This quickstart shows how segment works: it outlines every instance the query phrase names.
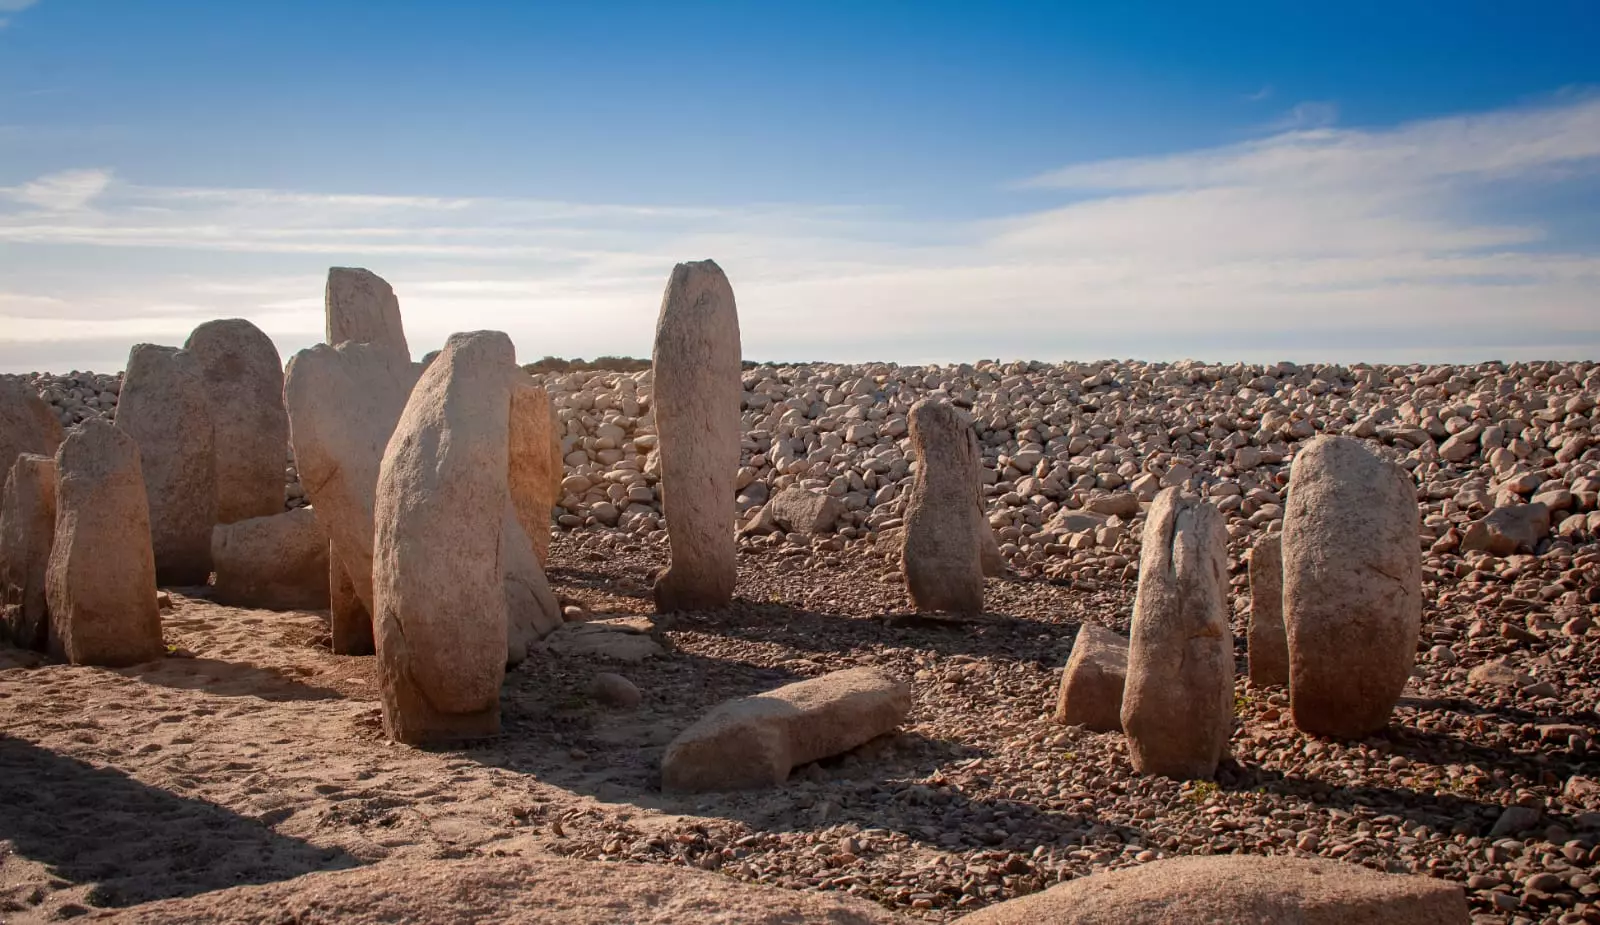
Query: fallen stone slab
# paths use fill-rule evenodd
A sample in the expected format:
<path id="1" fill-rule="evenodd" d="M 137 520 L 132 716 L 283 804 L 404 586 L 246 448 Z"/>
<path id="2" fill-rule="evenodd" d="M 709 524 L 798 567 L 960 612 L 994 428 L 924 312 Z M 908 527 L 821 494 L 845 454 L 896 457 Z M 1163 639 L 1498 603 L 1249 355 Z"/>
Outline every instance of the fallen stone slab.
<path id="1" fill-rule="evenodd" d="M 865 667 L 841 671 L 791 684 L 765 693 L 722 703 L 668 744 L 662 763 L 662 790 L 669 792 L 698 792 L 757 788 L 782 784 L 794 767 L 845 752 L 896 728 L 910 712 L 911 687 L 877 668 Z"/>
<path id="2" fill-rule="evenodd" d="M 1467 527 L 1460 545 L 1461 552 L 1484 551 L 1496 556 L 1507 556 L 1520 552 L 1534 553 L 1539 543 L 1550 533 L 1550 512 L 1544 503 L 1529 503 L 1496 508 Z"/>
<path id="3" fill-rule="evenodd" d="M 597 658 L 633 664 L 666 654 L 666 649 L 657 638 L 653 624 L 646 618 L 622 618 L 618 619 L 600 619 L 577 623 L 568 623 L 555 630 L 543 642 L 556 655 Z"/>
<path id="4" fill-rule="evenodd" d="M 1121 731 L 1120 717 L 1127 669 L 1129 640 L 1107 628 L 1086 622 L 1079 630 L 1063 673 L 1055 717 L 1058 723 L 1083 726 L 1099 732 Z"/>
<path id="5" fill-rule="evenodd" d="M 215 574 L 213 598 L 223 605 L 277 610 L 317 610 L 329 608 L 330 590 L 327 534 L 310 507 L 214 526 L 212 537 L 212 557 Z"/>
<path id="6" fill-rule="evenodd" d="M 1175 858 L 1069 881 L 1043 892 L 998 904 L 956 920 L 961 925 L 1167 925 L 1171 923 L 1249 923 L 1255 925 L 1464 925 L 1470 921 L 1464 893 L 1459 885 L 1431 877 L 1382 874 L 1358 866 L 1319 859 L 1221 855 Z"/>

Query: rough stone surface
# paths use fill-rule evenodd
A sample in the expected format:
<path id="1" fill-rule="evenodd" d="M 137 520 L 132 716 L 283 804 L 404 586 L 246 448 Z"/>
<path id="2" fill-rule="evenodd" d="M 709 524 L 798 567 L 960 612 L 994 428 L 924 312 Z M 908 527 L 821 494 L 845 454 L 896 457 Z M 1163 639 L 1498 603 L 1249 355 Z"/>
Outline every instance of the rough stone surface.
<path id="1" fill-rule="evenodd" d="M 413 744 L 495 734 L 499 729 L 499 692 L 507 655 L 508 621 L 502 541 L 511 502 L 507 484 L 511 377 L 516 358 L 510 340 L 500 332 L 453 334 L 412 392 L 383 457 L 377 485 L 373 564 L 374 626 L 385 727 L 392 739 Z"/>
<path id="2" fill-rule="evenodd" d="M 183 349 L 140 343 L 131 349 L 114 423 L 137 443 L 146 487 L 152 548 L 155 556 L 157 581 L 165 585 L 205 585 L 211 573 L 210 549 L 212 528 L 216 523 L 217 500 L 214 434 L 204 378 L 196 356 Z"/>
<path id="3" fill-rule="evenodd" d="M 598 701 L 609 706 L 627 709 L 635 708 L 642 702 L 642 694 L 636 685 L 624 676 L 609 672 L 596 673 L 590 684 L 590 694 Z"/>
<path id="4" fill-rule="evenodd" d="M 1428 877 L 1381 874 L 1356 865 L 1317 859 L 1225 855 L 1175 858 L 1070 881 L 1043 892 L 1002 903 L 955 920 L 963 925 L 1172 925 L 1179 923 L 1208 925 L 1466 925 L 1470 921 L 1465 897 L 1460 886 Z"/>
<path id="5" fill-rule="evenodd" d="M 979 536 L 983 521 L 973 501 L 974 486 L 978 484 L 978 463 L 967 431 L 969 426 L 955 407 L 944 401 L 924 400 L 911 407 L 908 418 L 912 453 L 918 462 L 905 519 L 902 566 L 911 602 L 920 611 L 975 614 L 983 611 L 983 577 Z"/>
<path id="6" fill-rule="evenodd" d="M 1282 534 L 1269 534 L 1260 538 L 1251 550 L 1248 568 L 1251 609 L 1248 636 L 1249 675 L 1252 683 L 1258 686 L 1281 686 L 1289 684 L 1289 664 L 1286 632 L 1283 619 L 1282 566 Z"/>
<path id="7" fill-rule="evenodd" d="M 60 446 L 56 458 L 57 481 L 56 522 L 46 581 L 52 654 L 75 664 L 123 666 L 158 658 L 163 649 L 145 483 L 140 467 L 140 450 L 133 438 L 109 422 L 89 419 L 77 427 Z"/>
<path id="8" fill-rule="evenodd" d="M 18 455 L 26 453 L 53 457 L 63 438 L 63 428 L 52 409 L 31 386 L 22 380 L 0 377 L 0 470 L 8 471 Z"/>
<path id="9" fill-rule="evenodd" d="M 506 665 L 514 666 L 525 660 L 531 644 L 564 624 L 561 607 L 537 558 L 535 547 L 519 522 L 511 504 L 503 514 L 500 554 L 507 613 Z"/>
<path id="10" fill-rule="evenodd" d="M 213 431 L 217 523 L 223 524 L 282 513 L 285 500 L 284 458 L 289 442 L 289 423 L 283 400 L 283 365 L 272 339 L 244 318 L 204 322 L 191 333 L 183 348 L 197 359 L 205 388 Z"/>
<path id="11" fill-rule="evenodd" d="M 55 525 L 56 470 L 54 457 L 29 454 L 18 455 L 4 482 L 3 496 L 0 500 L 0 638 L 8 638 L 19 647 L 41 651 L 47 648 L 49 623 L 46 581 Z"/>
<path id="12" fill-rule="evenodd" d="M 392 288 L 385 280 L 368 270 L 361 268 L 334 267 L 329 269 L 325 292 L 325 343 L 335 346 L 347 342 L 372 345 L 410 363 L 411 357 L 397 300 Z"/>
<path id="13" fill-rule="evenodd" d="M 838 499 L 823 492 L 792 486 L 777 493 L 767 504 L 767 508 L 778 527 L 788 532 L 809 535 L 821 534 L 831 530 L 845 510 L 843 503 Z"/>
<path id="14" fill-rule="evenodd" d="M 897 728 L 911 708 L 911 687 L 879 669 L 869 667 L 840 671 L 721 704 L 673 740 L 662 759 L 662 788 L 670 792 L 696 792 L 755 788 L 782 784 L 794 767 L 846 751 Z"/>
<path id="15" fill-rule="evenodd" d="M 327 535 L 310 507 L 215 526 L 213 533 L 212 554 L 215 572 L 213 599 L 224 605 L 278 610 L 317 610 L 330 607 L 330 591 Z"/>
<path id="16" fill-rule="evenodd" d="M 1234 663 L 1227 597 L 1226 531 L 1216 507 L 1171 487 L 1157 495 L 1146 522 L 1132 624 L 1121 722 L 1128 739 L 1130 760 L 1137 772 L 1186 779 L 1211 777 L 1226 751 L 1232 725 Z"/>
<path id="17" fill-rule="evenodd" d="M 1283 606 L 1289 649 L 1292 711 L 1295 724 L 1305 732 L 1358 739 L 1384 728 L 1411 672 L 1421 621 L 1421 569 L 1415 489 L 1404 470 L 1379 458 L 1350 438 L 1327 437 L 1313 440 L 1294 458 L 1283 535 Z"/>
<path id="18" fill-rule="evenodd" d="M 1463 552 L 1484 551 L 1497 556 L 1508 556 L 1519 552 L 1534 553 L 1541 541 L 1549 535 L 1551 522 L 1550 510 L 1543 502 L 1536 502 L 1496 508 L 1468 526 L 1459 545 Z"/>
<path id="19" fill-rule="evenodd" d="M 1121 712 L 1127 669 L 1129 640 L 1111 630 L 1096 624 L 1085 623 L 1079 629 L 1062 676 L 1055 716 L 1057 722 L 1069 725 L 1082 725 L 1094 731 L 1108 732 L 1121 730 Z"/>
<path id="20" fill-rule="evenodd" d="M 518 371 L 511 398 L 509 484 L 517 519 L 533 545 L 540 567 L 547 563 L 553 512 L 560 495 L 564 471 L 555 410 L 546 390 L 530 382 Z"/>
<path id="21" fill-rule="evenodd" d="M 551 652 L 561 656 L 592 658 L 634 664 L 665 655 L 666 651 L 651 629 L 629 620 L 601 620 L 567 623 L 549 635 L 546 642 Z"/>
<path id="22" fill-rule="evenodd" d="M 370 613 L 359 595 L 334 542 L 330 540 L 327 553 L 329 568 L 328 576 L 330 623 L 330 649 L 336 654 L 357 656 L 374 654 L 376 650 Z"/>
<path id="23" fill-rule="evenodd" d="M 652 353 L 663 509 L 671 550 L 671 564 L 655 583 L 655 600 L 660 612 L 715 609 L 729 605 L 736 582 L 734 527 L 734 481 L 740 454 L 741 354 L 737 309 L 732 288 L 722 270 L 711 260 L 679 264 L 674 268 L 662 300 Z"/>

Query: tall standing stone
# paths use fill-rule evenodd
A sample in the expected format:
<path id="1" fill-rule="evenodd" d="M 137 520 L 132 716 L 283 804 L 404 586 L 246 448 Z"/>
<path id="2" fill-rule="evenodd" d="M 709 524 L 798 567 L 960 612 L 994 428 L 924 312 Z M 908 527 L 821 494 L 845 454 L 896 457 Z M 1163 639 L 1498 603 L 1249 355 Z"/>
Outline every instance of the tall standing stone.
<path id="1" fill-rule="evenodd" d="M 942 400 L 924 399 L 913 405 L 908 414 L 911 451 L 918 463 L 905 515 L 902 567 L 911 600 L 918 611 L 975 614 L 983 610 L 983 575 L 981 563 L 980 530 L 988 528 L 973 498 L 979 475 L 974 443 L 969 436 L 970 426 L 954 406 Z"/>
<path id="2" fill-rule="evenodd" d="M 515 354 L 509 338 L 498 331 L 454 334 L 414 389 L 384 455 L 379 476 L 375 519 L 374 620 L 385 728 L 393 739 L 411 744 L 495 734 L 499 729 L 499 693 L 506 661 L 507 609 L 501 545 L 511 498 L 507 484 L 511 377 Z"/>
<path id="3" fill-rule="evenodd" d="M 210 547 L 217 506 L 214 433 L 201 366 L 194 355 L 178 348 L 139 343 L 131 349 L 116 411 L 115 424 L 138 444 L 145 487 L 158 582 L 170 585 L 205 585 L 211 572 Z"/>
<path id="4" fill-rule="evenodd" d="M 736 583 L 735 540 L 735 478 L 740 456 L 741 352 L 737 312 L 733 291 L 723 271 L 712 260 L 677 264 L 666 287 L 655 333 L 653 363 L 663 511 L 671 549 L 671 563 L 654 586 L 657 609 L 664 612 L 721 608 L 730 604 Z"/>
<path id="5" fill-rule="evenodd" d="M 31 454 L 18 455 L 5 480 L 3 496 L 0 500 L 0 638 L 8 637 L 19 647 L 42 651 L 47 648 L 49 623 L 46 590 L 46 579 L 55 526 L 56 506 L 56 470 L 54 457 Z"/>
<path id="6" fill-rule="evenodd" d="M 49 406 L 29 383 L 20 379 L 0 377 L 0 471 L 8 471 L 19 455 L 26 453 L 53 457 L 63 438 L 63 430 L 59 420 Z"/>
<path id="7" fill-rule="evenodd" d="M 532 543 L 540 566 L 547 562 L 551 531 L 551 515 L 559 497 L 564 468 L 554 406 L 545 388 L 528 381 L 519 373 L 512 391 L 510 427 L 509 484 L 517 519 Z"/>
<path id="8" fill-rule="evenodd" d="M 333 267 L 329 269 L 325 292 L 326 343 L 335 346 L 347 342 L 371 344 L 399 355 L 407 362 L 411 360 L 397 299 L 392 288 L 385 280 L 368 270 L 360 268 Z"/>
<path id="9" fill-rule="evenodd" d="M 214 438 L 217 524 L 229 524 L 247 519 L 277 515 L 284 511 L 284 455 L 289 442 L 289 423 L 283 400 L 283 372 L 281 359 L 270 337 L 244 318 L 204 322 L 192 332 L 184 347 L 198 362 L 209 406 Z"/>
<path id="10" fill-rule="evenodd" d="M 1306 443 L 1293 460 L 1283 530 L 1283 603 L 1289 656 L 1291 707 L 1296 726 L 1307 732 L 1346 738 L 1363 738 L 1385 727 L 1413 667 L 1421 619 L 1421 563 L 1418 510 L 1413 482 L 1404 469 L 1380 459 L 1354 439 L 1324 436 Z"/>
<path id="11" fill-rule="evenodd" d="M 91 418 L 78 425 L 62 444 L 56 456 L 57 484 L 56 523 L 46 579 L 51 653 L 74 664 L 122 666 L 158 658 L 163 650 L 146 490 L 137 441 L 109 421 Z"/>
<path id="12" fill-rule="evenodd" d="M 1140 773 L 1184 779 L 1211 778 L 1226 751 L 1232 725 L 1234 660 L 1228 608 L 1227 534 L 1220 511 L 1202 500 L 1171 487 L 1159 493 L 1150 508 L 1142 540 L 1140 571 L 1134 608 L 1121 719 L 1133 766 Z"/>
<path id="13" fill-rule="evenodd" d="M 1289 666 L 1287 641 L 1283 615 L 1282 535 L 1274 533 L 1261 537 L 1252 548 L 1248 569 L 1251 605 L 1248 639 L 1249 672 L 1252 683 L 1258 686 L 1280 686 L 1289 684 Z"/>

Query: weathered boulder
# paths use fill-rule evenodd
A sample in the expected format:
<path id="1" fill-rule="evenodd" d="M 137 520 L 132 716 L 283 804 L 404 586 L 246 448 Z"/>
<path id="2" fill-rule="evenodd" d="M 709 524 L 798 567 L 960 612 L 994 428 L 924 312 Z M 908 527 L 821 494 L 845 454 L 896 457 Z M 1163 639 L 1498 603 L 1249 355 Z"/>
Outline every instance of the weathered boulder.
<path id="1" fill-rule="evenodd" d="M 411 357 L 396 296 L 391 286 L 379 276 L 363 268 L 331 267 L 328 273 L 325 294 L 325 340 L 328 345 L 336 346 L 346 342 L 372 345 L 410 363 Z"/>
<path id="2" fill-rule="evenodd" d="M 879 669 L 869 667 L 845 670 L 790 684 L 761 694 L 724 702 L 676 737 L 668 746 L 662 760 L 662 790 L 670 792 L 697 792 L 756 788 L 782 784 L 794 767 L 839 754 L 895 729 L 911 709 L 911 687 Z"/>
<path id="3" fill-rule="evenodd" d="M 385 728 L 392 739 L 413 744 L 490 735 L 499 731 L 499 693 L 507 657 L 508 615 L 502 540 L 511 500 L 507 483 L 511 389 L 516 354 L 503 332 L 454 333 L 414 388 L 384 454 L 377 483 L 373 571 L 374 627 Z"/>
<path id="4" fill-rule="evenodd" d="M 1134 605 L 1121 724 L 1127 735 L 1131 762 L 1138 773 L 1189 779 L 1212 777 L 1226 750 L 1232 727 L 1234 659 L 1228 607 L 1227 536 L 1220 511 L 1198 498 L 1171 487 L 1158 494 L 1149 511 L 1142 542 L 1138 586 Z"/>
<path id="5" fill-rule="evenodd" d="M 1360 739 L 1385 727 L 1412 669 L 1421 621 L 1421 562 L 1418 509 L 1412 480 L 1405 470 L 1372 454 L 1360 442 L 1344 437 L 1319 437 L 1308 442 L 1295 457 L 1291 472 L 1283 532 L 1283 606 L 1290 662 L 1291 708 L 1296 725 L 1308 733 Z"/>
<path id="6" fill-rule="evenodd" d="M 825 492 L 812 490 L 797 486 L 792 486 L 779 492 L 768 501 L 766 507 L 777 527 L 787 532 L 811 535 L 830 532 L 845 511 L 845 506 L 839 499 Z"/>
<path id="7" fill-rule="evenodd" d="M 0 471 L 8 471 L 18 455 L 26 453 L 53 457 L 63 439 L 63 428 L 52 409 L 28 383 L 20 379 L 0 377 Z"/>
<path id="8" fill-rule="evenodd" d="M 328 572 L 331 651 L 337 654 L 357 656 L 375 654 L 371 615 L 366 605 L 356 591 L 354 583 L 338 552 L 336 544 L 330 540 L 328 547 Z"/>
<path id="9" fill-rule="evenodd" d="M 971 427 L 956 408 L 946 401 L 924 399 L 913 405 L 908 414 L 912 453 L 918 462 L 906 511 L 902 558 L 902 568 L 913 605 L 920 611 L 977 614 L 983 610 L 983 580 L 979 531 L 986 526 L 973 500 L 979 465 L 967 432 Z"/>
<path id="10" fill-rule="evenodd" d="M 672 561 L 653 589 L 660 612 L 724 608 L 730 603 L 736 582 L 734 481 L 740 458 L 741 416 L 741 353 L 737 311 L 731 284 L 714 261 L 677 264 L 667 284 L 658 319 L 653 349 L 654 395 L 662 502 Z"/>
<path id="11" fill-rule="evenodd" d="M 516 518 L 532 543 L 540 566 L 544 566 L 548 559 L 553 509 L 560 497 L 564 466 L 554 407 L 545 388 L 530 383 L 518 370 L 511 400 L 509 467 L 509 485 Z"/>
<path id="12" fill-rule="evenodd" d="M 215 526 L 213 533 L 212 554 L 215 572 L 213 599 L 225 605 L 276 610 L 319 610 L 329 607 L 330 591 L 327 535 L 310 507 Z"/>
<path id="13" fill-rule="evenodd" d="M 1537 551 L 1538 544 L 1549 535 L 1551 522 L 1550 510 L 1542 501 L 1496 508 L 1468 526 L 1461 540 L 1461 552 L 1484 551 L 1496 556 L 1508 556 L 1520 552 L 1533 553 Z"/>
<path id="14" fill-rule="evenodd" d="M 1128 640 L 1111 630 L 1095 624 L 1085 623 L 1080 628 L 1063 672 L 1055 716 L 1056 722 L 1068 725 L 1082 725 L 1094 731 L 1108 732 L 1121 730 L 1121 714 L 1128 660 Z"/>
<path id="15" fill-rule="evenodd" d="M 289 423 L 283 400 L 283 371 L 281 359 L 270 337 L 244 318 L 204 322 L 191 333 L 183 348 L 197 360 L 208 402 L 213 433 L 217 523 L 224 524 L 281 513 L 284 508 L 284 456 L 289 443 Z"/>
<path id="16" fill-rule="evenodd" d="M 56 511 L 56 470 L 54 457 L 26 453 L 17 456 L 4 482 L 3 496 L 0 500 L 0 638 L 8 638 L 18 647 L 41 651 L 47 649 L 49 625 L 46 579 L 54 534 Z"/>
<path id="17" fill-rule="evenodd" d="M 1248 636 L 1249 679 L 1257 686 L 1285 685 L 1289 684 L 1289 662 L 1286 632 L 1283 619 L 1282 588 L 1282 534 L 1269 534 L 1261 537 L 1252 548 L 1248 568 L 1251 608 Z"/>
<path id="18" fill-rule="evenodd" d="M 519 522 L 512 505 L 508 504 L 503 516 L 500 550 L 504 592 L 507 610 L 506 665 L 514 666 L 524 661 L 533 642 L 565 624 L 561 607 L 553 592 L 538 560 L 535 547 Z"/>
<path id="19" fill-rule="evenodd" d="M 1321 859 L 1232 855 L 1176 857 L 1072 880 L 1042 892 L 1000 903 L 956 920 L 961 925 L 1164 925 L 1171 923 L 1277 925 L 1466 925 L 1470 920 L 1465 895 L 1459 885 L 1433 877 L 1383 874 L 1359 866 Z"/>
<path id="20" fill-rule="evenodd" d="M 642 702 L 642 693 L 635 684 L 622 675 L 609 672 L 596 673 L 589 686 L 589 695 L 599 702 L 608 706 L 629 709 L 636 707 Z"/>
<path id="21" fill-rule="evenodd" d="M 56 456 L 57 487 L 55 528 L 46 581 L 50 620 L 49 643 L 52 654 L 75 664 L 122 666 L 157 658 L 163 650 L 145 480 L 140 469 L 140 450 L 133 438 L 108 421 L 90 418 L 78 426 L 63 442 Z"/>

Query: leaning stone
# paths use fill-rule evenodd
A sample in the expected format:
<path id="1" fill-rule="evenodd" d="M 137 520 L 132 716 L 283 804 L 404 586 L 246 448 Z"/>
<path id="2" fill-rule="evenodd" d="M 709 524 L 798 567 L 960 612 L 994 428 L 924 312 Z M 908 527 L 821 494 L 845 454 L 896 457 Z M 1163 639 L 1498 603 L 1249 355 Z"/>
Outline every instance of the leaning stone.
<path id="1" fill-rule="evenodd" d="M 210 549 L 212 528 L 217 521 L 217 500 L 214 433 L 202 370 L 195 355 L 175 347 L 138 343 L 130 352 L 116 411 L 115 424 L 137 443 L 145 482 L 157 581 L 165 585 L 205 585 L 211 573 Z"/>
<path id="2" fill-rule="evenodd" d="M 564 466 L 554 407 L 545 389 L 526 381 L 526 376 L 519 371 L 512 391 L 509 460 L 509 485 L 516 516 L 532 544 L 541 568 L 547 563 L 553 510 L 560 497 Z"/>
<path id="3" fill-rule="evenodd" d="M 1249 679 L 1257 686 L 1281 686 L 1289 684 L 1289 665 L 1286 633 L 1283 619 L 1281 534 L 1268 534 L 1257 540 L 1251 552 L 1248 568 L 1251 608 L 1248 636 Z"/>
<path id="4" fill-rule="evenodd" d="M 139 449 L 133 438 L 108 421 L 92 418 L 82 422 L 62 444 L 56 456 L 57 488 L 55 530 L 46 581 L 52 655 L 75 664 L 125 666 L 161 657 L 163 648 L 145 482 L 141 469 Z"/>
<path id="5" fill-rule="evenodd" d="M 330 592 L 327 536 L 310 507 L 215 526 L 213 532 L 212 555 L 215 572 L 213 599 L 224 605 L 275 610 L 319 610 L 329 607 Z"/>
<path id="6" fill-rule="evenodd" d="M 1545 504 L 1536 502 L 1496 508 L 1480 519 L 1468 525 L 1460 545 L 1461 552 L 1484 551 L 1496 556 L 1508 556 L 1519 552 L 1534 553 L 1541 541 L 1549 535 L 1551 519 L 1549 509 Z"/>
<path id="7" fill-rule="evenodd" d="M 792 486 L 776 493 L 767 503 L 766 508 L 776 526 L 787 532 L 808 535 L 822 534 L 831 530 L 845 511 L 844 504 L 837 498 L 824 492 L 812 490 L 797 486 Z"/>
<path id="8" fill-rule="evenodd" d="M 325 292 L 325 343 L 335 346 L 347 342 L 372 345 L 397 356 L 409 364 L 411 360 L 397 299 L 391 286 L 379 276 L 363 268 L 334 267 L 329 269 Z"/>
<path id="9" fill-rule="evenodd" d="M 46 580 L 54 534 L 56 511 L 56 469 L 54 457 L 31 454 L 18 455 L 5 480 L 3 498 L 0 502 L 0 638 L 8 638 L 18 647 L 40 651 L 47 650 L 49 625 Z"/>
<path id="10" fill-rule="evenodd" d="M 1296 726 L 1308 733 L 1359 739 L 1384 728 L 1413 668 L 1421 617 L 1421 557 L 1415 488 L 1407 471 L 1372 454 L 1359 441 L 1342 437 L 1318 437 L 1305 444 L 1293 461 L 1283 531 L 1283 604 L 1289 652 L 1291 708 Z"/>
<path id="11" fill-rule="evenodd" d="M 328 547 L 328 571 L 330 627 L 330 650 L 336 654 L 358 656 L 375 654 L 371 614 L 359 595 L 335 544 L 330 540 Z"/>
<path id="12" fill-rule="evenodd" d="M 1199 498 L 1169 487 L 1158 494 L 1149 511 L 1142 542 L 1138 587 L 1135 599 L 1121 722 L 1128 739 L 1130 758 L 1136 772 L 1184 779 L 1211 778 L 1226 750 L 1232 727 L 1234 662 L 1227 601 L 1227 534 L 1219 510 Z"/>
<path id="13" fill-rule="evenodd" d="M 1467 925 L 1470 920 L 1465 895 L 1460 885 L 1428 876 L 1382 874 L 1359 866 L 1320 859 L 1230 855 L 1173 858 L 1068 881 L 1043 892 L 1006 901 L 954 920 L 961 925 L 1162 925 L 1169 923 L 1248 923 L 1252 925 Z"/>
<path id="14" fill-rule="evenodd" d="M 53 457 L 63 439 L 63 428 L 52 409 L 28 383 L 20 379 L 0 377 L 0 471 L 8 472 L 18 456 L 24 453 Z"/>
<path id="15" fill-rule="evenodd" d="M 289 444 L 289 424 L 283 401 L 283 364 L 272 339 L 244 318 L 204 322 L 191 333 L 183 348 L 197 358 L 205 385 L 214 435 L 218 523 L 224 524 L 281 513 L 284 509 L 284 453 Z"/>
<path id="16" fill-rule="evenodd" d="M 666 287 L 658 319 L 653 350 L 654 399 L 661 478 L 662 503 L 672 560 L 654 587 L 657 609 L 662 612 L 717 609 L 730 604 L 736 582 L 734 481 L 740 458 L 742 374 L 738 317 L 733 291 L 723 271 L 711 260 L 676 265 Z"/>
<path id="17" fill-rule="evenodd" d="M 975 614 L 983 611 L 983 578 L 979 540 L 982 517 L 972 498 L 978 479 L 978 461 L 967 433 L 969 426 L 954 406 L 944 401 L 924 399 L 912 406 L 908 415 L 911 451 L 918 462 L 905 515 L 902 568 L 912 603 L 918 611 Z"/>
<path id="18" fill-rule="evenodd" d="M 782 784 L 794 767 L 839 754 L 895 729 L 909 712 L 912 697 L 909 686 L 877 668 L 855 668 L 791 684 L 766 693 L 724 702 L 672 740 L 662 760 L 662 790 L 669 792 L 696 792 L 757 788 Z"/>
<path id="19" fill-rule="evenodd" d="M 413 390 L 384 455 L 377 483 L 373 568 L 374 626 L 385 729 L 394 740 L 412 744 L 493 735 L 500 730 L 499 692 L 505 669 L 508 632 L 502 537 L 510 501 L 507 483 L 511 373 L 515 366 L 514 348 L 503 332 L 455 333 Z"/>
<path id="20" fill-rule="evenodd" d="M 1086 622 L 1080 627 L 1063 673 L 1055 716 L 1056 722 L 1068 725 L 1081 725 L 1098 732 L 1120 731 L 1121 726 L 1120 714 L 1123 700 L 1128 658 L 1128 640 L 1108 628 Z"/>

